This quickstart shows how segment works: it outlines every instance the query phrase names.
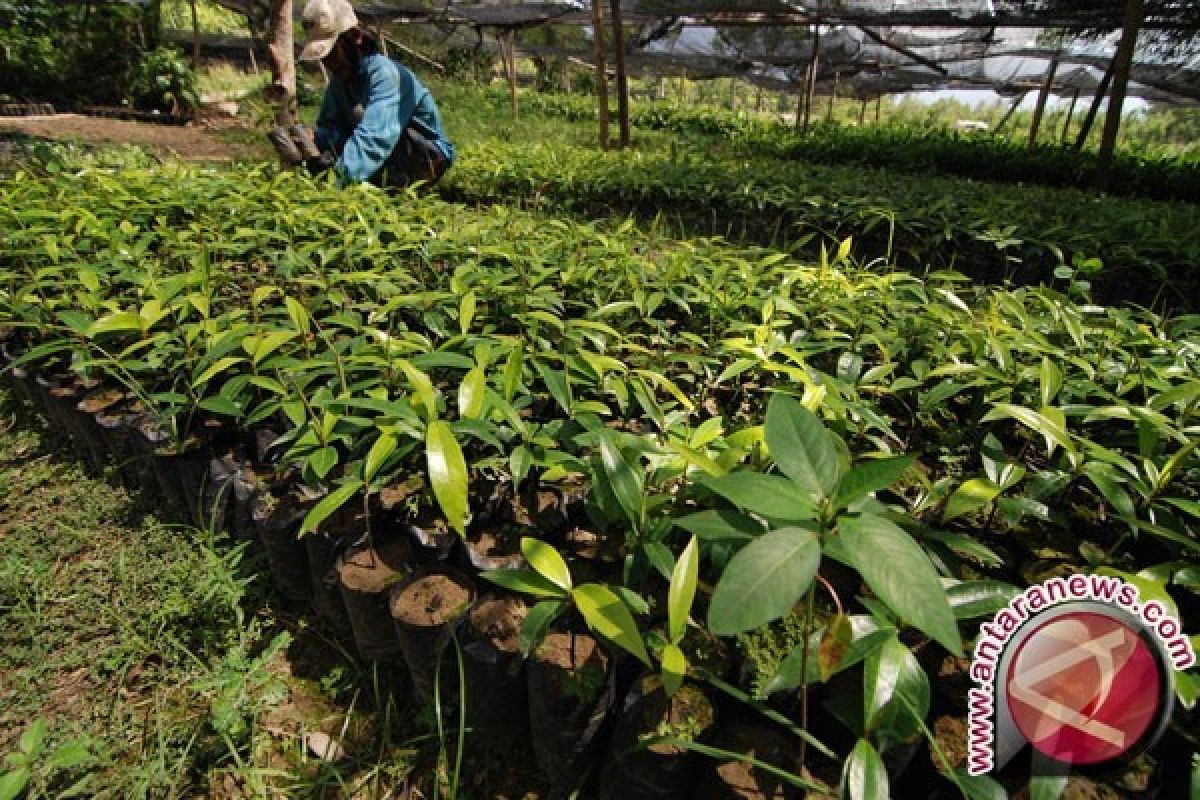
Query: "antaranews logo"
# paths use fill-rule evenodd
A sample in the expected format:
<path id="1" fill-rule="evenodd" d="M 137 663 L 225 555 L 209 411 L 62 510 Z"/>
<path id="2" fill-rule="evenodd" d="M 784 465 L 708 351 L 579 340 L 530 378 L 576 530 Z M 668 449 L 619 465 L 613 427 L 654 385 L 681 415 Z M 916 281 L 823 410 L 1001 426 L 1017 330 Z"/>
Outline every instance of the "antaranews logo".
<path id="1" fill-rule="evenodd" d="M 1157 600 L 1142 602 L 1137 587 L 1117 577 L 1079 574 L 1055 578 L 1026 589 L 981 627 L 969 673 L 975 685 L 968 696 L 968 773 L 979 776 L 1003 767 L 1028 744 L 1061 768 L 1102 763 L 1139 752 L 1155 743 L 1170 716 L 1173 699 L 1173 670 L 1189 669 L 1197 658 L 1178 620 Z"/>

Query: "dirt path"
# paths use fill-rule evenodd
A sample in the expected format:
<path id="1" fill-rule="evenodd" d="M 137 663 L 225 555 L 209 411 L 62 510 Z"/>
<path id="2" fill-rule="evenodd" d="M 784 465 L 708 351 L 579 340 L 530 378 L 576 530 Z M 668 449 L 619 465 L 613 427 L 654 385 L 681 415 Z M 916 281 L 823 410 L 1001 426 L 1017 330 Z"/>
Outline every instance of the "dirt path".
<path id="1" fill-rule="evenodd" d="M 43 138 L 89 142 L 128 143 L 145 146 L 161 154 L 176 156 L 184 160 L 207 161 L 228 161 L 264 155 L 263 149 L 252 144 L 232 141 L 218 135 L 215 131 L 239 127 L 236 121 L 214 121 L 184 126 L 173 126 L 71 114 L 57 114 L 48 116 L 0 117 L 0 132 L 16 132 Z"/>

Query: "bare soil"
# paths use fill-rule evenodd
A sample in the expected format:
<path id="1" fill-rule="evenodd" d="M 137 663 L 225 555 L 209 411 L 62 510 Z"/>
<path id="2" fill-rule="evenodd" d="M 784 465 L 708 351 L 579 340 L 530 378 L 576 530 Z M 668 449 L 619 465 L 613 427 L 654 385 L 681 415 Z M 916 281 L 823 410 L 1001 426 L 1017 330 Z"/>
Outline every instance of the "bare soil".
<path id="1" fill-rule="evenodd" d="M 36 137 L 61 141 L 79 141 L 89 143 L 126 143 L 144 146 L 159 154 L 172 156 L 189 161 L 232 161 L 239 158 L 261 157 L 265 151 L 250 144 L 227 141 L 215 133 L 219 129 L 239 126 L 235 121 L 208 120 L 183 126 L 165 125 L 71 114 L 20 117 L 0 117 L 0 132 L 14 132 Z"/>
<path id="2" fill-rule="evenodd" d="M 519 634 L 528 609 L 527 605 L 519 598 L 514 596 L 487 596 L 471 612 L 469 622 L 472 629 L 489 642 L 498 650 L 509 653 L 520 652 Z"/>
<path id="3" fill-rule="evenodd" d="M 402 623 L 418 627 L 435 627 L 451 621 L 460 615 L 469 604 L 472 596 L 471 588 L 457 577 L 443 573 L 432 573 L 417 578 L 411 583 L 393 594 L 391 602 L 391 611 L 394 618 Z"/>
<path id="4" fill-rule="evenodd" d="M 397 581 L 400 576 L 407 570 L 412 556 L 411 547 L 405 539 L 398 540 L 372 548 L 364 548 L 348 552 L 339 560 L 337 567 L 340 582 L 347 589 L 366 594 L 378 594 Z"/>

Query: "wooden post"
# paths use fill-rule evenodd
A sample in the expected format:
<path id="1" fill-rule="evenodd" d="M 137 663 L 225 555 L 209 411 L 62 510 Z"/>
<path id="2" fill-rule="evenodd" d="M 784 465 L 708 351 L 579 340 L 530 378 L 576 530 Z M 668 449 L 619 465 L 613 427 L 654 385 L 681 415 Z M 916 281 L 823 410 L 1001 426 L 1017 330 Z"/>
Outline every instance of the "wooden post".
<path id="1" fill-rule="evenodd" d="M 1049 63 L 1045 77 L 1038 96 L 1031 125 L 1028 145 L 1029 149 L 1035 148 L 1042 120 L 1059 63 L 1060 51 L 1056 50 Z"/>
<path id="2" fill-rule="evenodd" d="M 200 52 L 200 32 L 196 0 L 190 0 L 190 5 L 193 35 L 192 70 L 199 70 Z"/>
<path id="3" fill-rule="evenodd" d="M 883 93 L 877 95 L 876 102 L 875 116 L 875 120 L 876 124 L 879 124 L 881 120 L 882 108 L 882 99 Z"/>
<path id="4" fill-rule="evenodd" d="M 810 123 L 812 102 L 816 87 L 819 68 L 820 26 L 819 21 L 814 27 L 814 33 L 812 43 L 813 48 L 810 63 L 808 79 L 808 88 L 805 99 L 803 126 L 803 130 L 807 131 Z"/>
<path id="5" fill-rule="evenodd" d="M 603 9 L 602 4 L 603 0 L 592 0 L 594 54 L 598 102 L 600 134 L 600 144 L 602 149 L 608 150 L 608 98 L 606 64 L 606 50 L 604 38 Z"/>
<path id="6" fill-rule="evenodd" d="M 612 14 L 613 42 L 615 57 L 616 82 L 619 124 L 619 147 L 624 148 L 630 146 L 630 119 L 628 83 L 626 70 L 625 45 L 621 5 L 621 0 L 610 0 L 610 6 Z"/>
<path id="7" fill-rule="evenodd" d="M 1076 139 L 1073 149 L 1082 150 L 1093 126 L 1100 107 L 1112 81 L 1114 71 L 1115 59 L 1110 62 L 1102 79 L 1097 88 L 1091 105 Z"/>
<path id="8" fill-rule="evenodd" d="M 858 120 L 858 125 L 861 127 L 865 125 L 865 121 L 868 101 L 865 97 L 861 99 L 861 103 L 860 112 Z"/>
<path id="9" fill-rule="evenodd" d="M 761 86 L 756 86 L 755 103 L 754 111 L 757 113 L 761 112 L 763 107 L 763 90 Z"/>
<path id="10" fill-rule="evenodd" d="M 840 70 L 835 70 L 833 87 L 829 99 L 829 103 L 827 113 L 827 121 L 832 123 L 834 112 L 834 106 L 840 81 Z"/>
<path id="11" fill-rule="evenodd" d="M 799 93 L 797 93 L 797 100 L 794 123 L 794 129 L 798 131 L 802 130 L 803 115 L 806 97 L 809 83 L 808 76 L 808 71 L 806 70 L 803 84 Z"/>
<path id="12" fill-rule="evenodd" d="M 390 57 L 388 52 L 387 41 L 383 28 L 382 21 L 376 24 L 376 34 L 379 41 L 382 54 L 386 57 Z"/>
<path id="13" fill-rule="evenodd" d="M 1060 143 L 1065 144 L 1067 140 L 1070 127 L 1079 97 L 1080 93 L 1080 89 L 1076 88 L 1073 92 L 1072 99 L 1065 119 L 1060 138 Z"/>
<path id="14" fill-rule="evenodd" d="M 516 120 L 518 116 L 517 83 L 517 74 L 515 52 L 515 32 L 510 29 L 505 32 L 504 40 L 506 72 L 508 80 L 512 118 Z"/>
<path id="15" fill-rule="evenodd" d="M 1122 112 L 1137 39 L 1145 15 L 1144 0 L 1128 0 L 1125 11 L 1121 37 L 1114 59 L 1113 84 L 1096 164 L 1095 184 L 1097 188 L 1106 189 L 1108 185 L 1110 169 L 1120 128 Z"/>
<path id="16" fill-rule="evenodd" d="M 296 77 L 294 55 L 293 14 L 293 0 L 271 0 L 269 22 L 270 38 L 267 49 L 268 58 L 273 80 L 268 93 L 269 98 L 276 104 L 276 125 L 290 125 L 296 122 Z"/>

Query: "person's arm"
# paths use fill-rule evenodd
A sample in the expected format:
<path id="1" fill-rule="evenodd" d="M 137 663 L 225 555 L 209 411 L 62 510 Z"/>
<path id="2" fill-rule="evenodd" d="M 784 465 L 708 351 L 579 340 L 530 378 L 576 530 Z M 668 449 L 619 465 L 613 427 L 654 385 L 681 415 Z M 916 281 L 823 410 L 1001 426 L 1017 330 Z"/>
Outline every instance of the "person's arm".
<path id="1" fill-rule="evenodd" d="M 323 97 L 322 102 L 316 121 L 314 138 L 317 145 L 321 150 L 335 153 L 339 152 L 347 136 L 340 117 L 337 99 L 334 94 L 341 89 L 337 84 L 331 84 L 327 89 Z"/>
<path id="2" fill-rule="evenodd" d="M 345 182 L 359 182 L 368 180 L 381 169 L 395 148 L 415 105 L 411 92 L 401 92 L 401 72 L 389 59 L 378 57 L 371 59 L 367 66 L 368 89 L 363 118 L 346 141 L 337 165 L 338 173 Z"/>

